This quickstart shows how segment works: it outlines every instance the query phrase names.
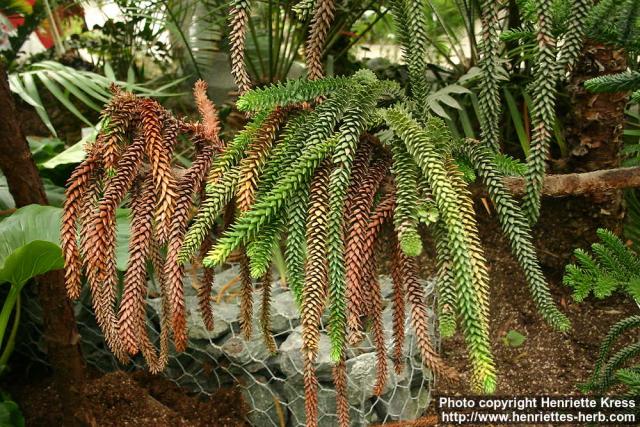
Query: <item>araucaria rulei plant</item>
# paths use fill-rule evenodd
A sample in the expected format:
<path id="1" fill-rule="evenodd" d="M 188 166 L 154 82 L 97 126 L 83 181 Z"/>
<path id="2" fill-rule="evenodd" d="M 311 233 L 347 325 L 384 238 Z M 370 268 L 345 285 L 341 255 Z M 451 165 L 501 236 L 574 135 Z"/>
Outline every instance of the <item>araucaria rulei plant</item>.
<path id="1" fill-rule="evenodd" d="M 418 275 L 417 258 L 423 250 L 422 233 L 428 230 L 436 243 L 438 271 L 437 294 L 439 330 L 443 337 L 453 336 L 459 324 L 470 354 L 472 388 L 480 392 L 493 393 L 497 383 L 489 336 L 489 274 L 479 238 L 469 183 L 477 179 L 484 184 L 542 317 L 558 331 L 567 331 L 570 321 L 555 307 L 532 244 L 530 220 L 536 218 L 550 126 L 549 109 L 553 107 L 558 70 L 555 45 L 547 33 L 549 1 L 539 2 L 538 47 L 540 82 L 534 87 L 533 148 L 529 168 L 500 154 L 499 21 L 498 2 L 482 1 L 482 90 L 480 94 L 482 141 L 456 140 L 442 120 L 430 114 L 427 102 L 425 9 L 421 0 L 394 0 L 391 4 L 409 73 L 408 91 L 363 69 L 349 77 L 323 77 L 322 51 L 335 8 L 334 0 L 316 0 L 315 4 L 306 52 L 309 77 L 252 90 L 243 59 L 249 0 L 233 0 L 231 18 L 232 71 L 242 94 L 236 104 L 251 120 L 226 146 L 217 139 L 217 116 L 198 85 L 195 96 L 204 121 L 192 124 L 176 119 L 152 101 L 118 93 L 105 112 L 105 126 L 85 161 L 74 173 L 68 193 L 63 234 L 70 296 L 79 295 L 80 267 L 84 264 L 98 320 L 112 349 L 120 355 L 148 352 L 144 330 L 145 260 L 152 259 L 164 302 L 162 354 L 166 354 L 169 330 L 179 351 L 187 345 L 184 297 L 181 280 L 183 266 L 204 254 L 202 265 L 211 270 L 232 257 L 241 262 L 241 327 L 246 338 L 252 334 L 254 289 L 261 288 L 260 326 L 268 348 L 277 350 L 270 332 L 270 267 L 273 251 L 283 244 L 289 285 L 301 313 L 307 424 L 317 425 L 317 383 L 315 368 L 323 313 L 327 310 L 340 425 L 349 425 L 346 392 L 346 348 L 360 343 L 369 324 L 378 355 L 376 393 L 382 393 L 388 372 L 382 317 L 383 302 L 377 275 L 377 255 L 382 249 L 392 258 L 393 369 L 401 371 L 406 306 L 425 365 L 446 377 L 457 375 L 442 362 L 429 339 L 425 293 Z M 133 217 L 130 266 L 125 276 L 123 296 L 117 304 L 113 249 L 114 213 L 129 191 Z M 195 143 L 197 156 L 191 168 L 178 175 L 171 167 L 171 150 L 179 132 Z M 529 193 L 523 210 L 502 181 L 504 175 L 525 173 L 530 179 Z M 200 290 L 205 319 L 211 319 L 207 283 Z M 230 226 L 214 237 L 219 217 L 224 213 Z M 196 197 L 200 205 L 192 221 L 188 212 Z M 77 219 L 80 223 L 80 258 L 75 235 Z M 235 219 L 230 218 L 228 206 L 235 207 Z M 148 357 L 154 368 L 163 365 Z M 553 82 L 541 77 L 551 72 Z"/>
<path id="2" fill-rule="evenodd" d="M 189 219 L 194 196 L 198 196 L 213 157 L 222 147 L 218 137 L 219 127 L 217 112 L 206 96 L 206 83 L 198 82 L 194 89 L 195 100 L 202 117 L 202 122 L 189 122 L 175 118 L 155 101 L 140 98 L 114 87 L 112 99 L 103 112 L 102 129 L 95 142 L 86 148 L 87 156 L 71 175 L 66 195 L 62 228 L 62 245 L 65 261 L 67 292 L 71 299 L 78 299 L 81 289 L 81 274 L 84 270 L 91 293 L 94 312 L 109 347 L 121 361 L 127 361 L 127 356 L 142 352 L 153 372 L 163 370 L 167 360 L 170 332 L 168 321 L 182 293 L 182 269 L 169 254 L 176 252 Z M 147 262 L 152 264 L 160 285 L 164 310 L 159 355 L 148 337 L 146 321 Z M 124 203 L 131 209 L 131 226 L 128 263 L 124 277 L 122 295 L 118 298 L 119 283 L 115 256 L 116 234 L 116 210 Z M 182 136 L 193 144 L 195 153 L 191 167 L 178 175 L 172 167 L 173 150 Z M 209 298 L 212 274 L 208 271 L 199 292 L 203 317 L 208 327 L 213 328 Z M 164 245 L 170 250 L 166 260 L 162 254 Z"/>

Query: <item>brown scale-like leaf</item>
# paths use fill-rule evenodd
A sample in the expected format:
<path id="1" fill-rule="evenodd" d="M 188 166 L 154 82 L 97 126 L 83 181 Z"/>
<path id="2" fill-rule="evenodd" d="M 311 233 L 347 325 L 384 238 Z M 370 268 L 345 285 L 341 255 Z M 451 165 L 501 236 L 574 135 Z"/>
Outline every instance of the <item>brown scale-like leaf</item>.
<path id="1" fill-rule="evenodd" d="M 269 268 L 262 279 L 262 299 L 260 321 L 264 343 L 271 354 L 276 353 L 277 349 L 277 345 L 271 332 L 271 316 L 270 312 L 271 302 L 272 274 Z"/>
<path id="2" fill-rule="evenodd" d="M 327 233 L 329 205 L 328 187 L 330 170 L 329 163 L 326 159 L 316 171 L 310 187 L 310 194 L 307 224 L 307 257 L 305 269 L 305 281 L 303 289 L 301 312 L 302 334 L 303 343 L 302 348 L 303 357 L 305 361 L 304 371 L 305 389 L 305 408 L 307 425 L 316 426 L 318 422 L 317 395 L 317 381 L 315 369 L 315 363 L 319 346 L 321 317 L 326 303 L 327 295 L 328 277 L 326 253 L 327 249 Z"/>
<path id="3" fill-rule="evenodd" d="M 378 244 L 378 237 L 385 223 L 391 219 L 395 203 L 395 197 L 392 193 L 387 195 L 374 211 L 367 224 L 367 232 L 364 239 L 362 256 L 368 268 L 363 271 L 363 280 L 367 284 L 364 288 L 368 294 L 368 311 L 372 322 L 373 340 L 376 351 L 376 381 L 373 391 L 378 396 L 382 394 L 388 377 L 388 371 L 382 314 L 383 306 L 380 286 L 376 269 L 376 248 Z"/>
<path id="4" fill-rule="evenodd" d="M 147 260 L 150 254 L 153 224 L 153 216 L 156 196 L 153 191 L 153 182 L 147 178 L 132 206 L 133 218 L 131 225 L 131 234 L 129 246 L 129 259 L 124 279 L 123 297 L 120 304 L 119 317 L 119 333 L 123 344 L 127 352 L 132 356 L 138 353 L 138 334 L 141 328 L 140 322 L 145 319 L 145 301 L 147 285 Z"/>
<path id="5" fill-rule="evenodd" d="M 405 292 L 404 283 L 400 274 L 397 255 L 392 257 L 392 264 L 391 271 L 392 279 L 393 299 L 392 304 L 393 314 L 392 318 L 393 342 L 394 347 L 392 360 L 396 374 L 400 375 L 404 367 L 404 351 L 405 331 L 404 327 L 405 321 Z M 395 234 L 392 243 L 395 252 L 398 244 Z"/>
<path id="6" fill-rule="evenodd" d="M 260 175 L 263 167 L 267 160 L 272 148 L 275 143 L 278 132 L 285 121 L 291 108 L 276 108 L 265 120 L 260 128 L 257 132 L 245 156 L 240 163 L 240 178 L 236 195 L 236 201 L 238 209 L 242 212 L 249 210 L 254 201 Z"/>
<path id="7" fill-rule="evenodd" d="M 305 269 L 305 281 L 303 289 L 303 301 L 301 309 L 301 319 L 303 331 L 303 351 L 313 355 L 314 361 L 318 350 L 320 333 L 319 329 L 322 315 L 326 303 L 327 293 L 327 234 L 329 203 L 328 183 L 330 166 L 326 160 L 317 170 L 311 183 L 307 225 L 307 259 Z"/>
<path id="8" fill-rule="evenodd" d="M 315 359 L 310 353 L 303 352 L 302 356 L 303 362 L 303 370 L 304 392 L 305 396 L 304 401 L 305 407 L 306 427 L 318 427 L 318 383 L 315 364 Z"/>
<path id="9" fill-rule="evenodd" d="M 97 167 L 97 161 L 95 156 L 91 155 L 84 160 L 73 172 L 69 179 L 67 188 L 65 192 L 65 200 L 63 212 L 61 232 L 61 245 L 65 263 L 65 278 L 68 297 L 74 300 L 79 298 L 81 286 L 81 277 L 82 263 L 81 263 L 77 237 L 77 224 L 78 218 L 82 211 L 82 201 L 88 190 L 91 182 L 92 177 Z"/>
<path id="10" fill-rule="evenodd" d="M 324 75 L 324 69 L 322 61 L 326 41 L 326 37 L 334 17 L 335 5 L 335 0 L 316 0 L 315 10 L 310 29 L 306 47 L 306 52 L 307 76 L 309 80 L 321 79 Z"/>
<path id="11" fill-rule="evenodd" d="M 202 132 L 202 136 L 213 144 L 218 146 L 220 145 L 219 134 L 221 126 L 218 115 L 217 109 L 212 101 L 207 97 L 207 90 L 208 86 L 206 82 L 202 80 L 198 80 L 195 84 L 193 92 L 196 105 L 200 114 L 203 131 Z"/>
<path id="12" fill-rule="evenodd" d="M 369 276 L 369 289 L 371 309 L 371 317 L 374 346 L 376 350 L 376 382 L 373 389 L 374 395 L 378 396 L 382 395 L 388 376 L 388 370 L 382 313 L 383 308 L 380 284 L 376 273 Z"/>
<path id="13" fill-rule="evenodd" d="M 151 342 L 147 330 L 146 312 L 142 311 L 142 318 L 139 323 L 140 327 L 138 334 L 138 346 L 148 364 L 150 372 L 154 373 L 158 373 L 165 369 L 168 360 L 171 324 L 170 319 L 171 309 L 165 282 L 161 273 L 164 269 L 162 256 L 160 252 L 160 246 L 156 239 L 152 239 L 151 244 L 151 258 L 156 276 L 157 283 L 159 284 L 162 304 L 162 311 L 160 323 L 160 348 L 156 351 L 156 346 Z"/>
<path id="14" fill-rule="evenodd" d="M 184 267 L 178 261 L 178 254 L 180 250 L 189 219 L 194 195 L 200 192 L 207 172 L 211 164 L 214 152 L 214 147 L 210 145 L 203 145 L 200 152 L 190 167 L 178 182 L 175 208 L 173 213 L 167 250 L 167 257 L 164 267 L 164 278 L 173 309 L 172 324 L 176 348 L 182 350 L 186 348 L 187 338 L 183 283 Z M 197 145 L 204 144 L 201 140 Z"/>
<path id="15" fill-rule="evenodd" d="M 157 237 L 160 243 L 165 243 L 169 233 L 169 223 L 174 207 L 176 195 L 175 181 L 171 165 L 171 156 L 167 149 L 167 141 L 175 139 L 176 130 L 171 122 L 165 120 L 168 127 L 164 128 L 168 134 L 167 138 L 163 137 L 163 120 L 164 112 L 156 101 L 145 99 L 140 102 L 140 113 L 142 133 L 145 139 L 145 145 L 147 157 L 151 165 L 151 172 L 154 182 L 155 190 L 158 196 L 155 217 L 157 228 Z"/>
<path id="16" fill-rule="evenodd" d="M 197 289 L 197 297 L 199 309 L 205 327 L 210 331 L 214 329 L 214 319 L 211 302 L 211 294 L 215 277 L 215 269 L 203 267 L 203 276 Z M 205 255 L 212 247 L 212 240 L 208 235 L 203 242 L 200 252 L 201 257 Z"/>
<path id="17" fill-rule="evenodd" d="M 253 308 L 253 282 L 250 273 L 249 259 L 247 258 L 245 247 L 240 247 L 239 252 L 240 278 L 241 278 L 240 324 L 243 335 L 246 340 L 251 338 L 253 330 L 252 324 Z"/>
<path id="18" fill-rule="evenodd" d="M 116 175 L 110 179 L 97 209 L 91 220 L 91 237 L 87 239 L 87 252 L 86 257 L 87 277 L 92 293 L 93 306 L 97 321 L 105 334 L 105 338 L 109 346 L 117 353 L 123 351 L 117 332 L 116 315 L 114 309 L 116 294 L 117 277 L 115 263 L 115 220 L 116 210 L 121 203 L 132 184 L 138 173 L 138 168 L 143 158 L 144 142 L 143 138 L 134 138 L 133 143 L 127 147 L 124 153 L 118 162 Z"/>
<path id="19" fill-rule="evenodd" d="M 423 286 L 418 279 L 418 269 L 415 257 L 409 257 L 403 252 L 397 243 L 393 255 L 397 259 L 394 261 L 398 266 L 398 275 L 404 284 L 410 308 L 411 318 L 411 325 L 416 335 L 418 347 L 420 351 L 423 363 L 433 371 L 450 378 L 458 376 L 453 369 L 446 366 L 432 346 L 429 333 L 427 310 Z"/>
<path id="20" fill-rule="evenodd" d="M 347 390 L 347 371 L 345 358 L 343 353 L 343 356 L 339 362 L 333 367 L 333 380 L 336 393 L 336 413 L 339 427 L 350 427 L 349 404 Z"/>
<path id="21" fill-rule="evenodd" d="M 231 72 L 241 95 L 251 89 L 251 81 L 245 63 L 245 47 L 247 26 L 249 18 L 249 6 L 248 1 L 240 0 L 236 0 L 230 11 L 230 33 L 229 38 L 231 62 Z"/>
<path id="22" fill-rule="evenodd" d="M 349 332 L 348 340 L 351 345 L 355 345 L 364 338 L 361 317 L 364 313 L 364 281 L 363 277 L 366 261 L 362 256 L 369 218 L 375 194 L 388 170 L 389 163 L 387 158 L 380 158 L 375 160 L 367 170 L 365 179 L 359 182 L 354 179 L 350 187 L 345 214 L 347 218 L 345 261 L 347 284 L 346 294 L 347 298 L 347 324 Z"/>
<path id="23" fill-rule="evenodd" d="M 128 139 L 128 133 L 135 117 L 138 100 L 132 93 L 123 91 L 116 86 L 112 86 L 112 90 L 115 94 L 101 115 L 107 122 L 105 131 L 99 138 L 99 144 L 101 148 L 105 169 L 109 174 L 117 164 Z"/>

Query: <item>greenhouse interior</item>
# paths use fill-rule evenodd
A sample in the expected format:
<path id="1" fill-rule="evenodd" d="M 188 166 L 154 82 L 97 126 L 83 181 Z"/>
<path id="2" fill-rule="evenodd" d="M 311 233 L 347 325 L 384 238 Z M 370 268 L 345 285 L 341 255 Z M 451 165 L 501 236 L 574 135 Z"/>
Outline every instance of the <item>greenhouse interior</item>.
<path id="1" fill-rule="evenodd" d="M 0 0 L 0 426 L 301 427 L 496 425 L 640 425 L 640 0 Z"/>

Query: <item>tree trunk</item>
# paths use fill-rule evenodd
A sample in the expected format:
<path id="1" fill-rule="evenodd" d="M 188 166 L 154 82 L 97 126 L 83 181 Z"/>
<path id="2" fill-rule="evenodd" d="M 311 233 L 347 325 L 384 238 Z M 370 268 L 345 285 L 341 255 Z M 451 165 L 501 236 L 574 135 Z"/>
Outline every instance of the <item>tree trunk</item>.
<path id="1" fill-rule="evenodd" d="M 620 164 L 620 150 L 625 119 L 624 110 L 628 97 L 626 93 L 590 93 L 583 86 L 584 81 L 598 76 L 622 72 L 627 68 L 627 56 L 624 50 L 590 40 L 586 40 L 583 53 L 576 65 L 568 88 L 571 98 L 571 106 L 566 123 L 566 135 L 569 155 L 565 165 L 567 170 L 573 172 L 589 172 L 604 169 L 617 168 Z M 621 219 L 624 215 L 622 191 L 617 190 L 589 195 L 587 203 L 593 203 L 598 211 L 602 226 L 620 231 Z"/>
<path id="2" fill-rule="evenodd" d="M 53 368 L 54 376 L 54 385 L 60 397 L 65 416 L 65 425 L 75 424 L 73 414 L 80 398 L 79 391 L 85 377 L 85 368 L 78 343 L 79 338 L 72 306 L 66 295 L 63 270 L 56 270 L 37 277 L 37 289 L 39 300 L 43 313 L 43 332 L 49 360 Z M 0 168 L 6 177 L 9 189 L 18 208 L 30 204 L 48 204 L 44 188 L 18 120 L 12 94 L 9 88 L 5 66 L 0 61 Z"/>

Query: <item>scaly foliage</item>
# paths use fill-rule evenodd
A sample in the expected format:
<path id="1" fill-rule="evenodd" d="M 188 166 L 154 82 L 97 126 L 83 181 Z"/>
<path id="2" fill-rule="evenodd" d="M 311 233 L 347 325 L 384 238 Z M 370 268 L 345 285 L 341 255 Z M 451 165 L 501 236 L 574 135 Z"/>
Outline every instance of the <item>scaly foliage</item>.
<path id="1" fill-rule="evenodd" d="M 81 266 L 85 270 L 98 323 L 103 330 L 108 345 L 123 362 L 141 350 L 153 372 L 162 371 L 167 357 L 169 331 L 173 330 L 176 348 L 183 349 L 186 345 L 184 302 L 181 267 L 175 261 L 193 202 L 194 193 L 198 193 L 215 152 L 223 145 L 218 138 L 219 124 L 215 107 L 206 97 L 206 83 L 198 81 L 193 94 L 204 122 L 195 123 L 178 120 L 154 101 L 135 97 L 114 87 L 114 98 L 103 114 L 107 124 L 88 151 L 87 159 L 72 174 L 67 192 L 61 237 L 67 270 L 67 287 L 70 298 L 77 298 L 80 292 Z M 123 297 L 117 305 L 118 278 L 115 260 L 115 213 L 128 195 L 132 212 L 130 254 L 123 282 Z M 156 355 L 153 345 L 147 336 L 145 301 L 147 290 L 147 262 L 151 260 L 159 278 L 163 310 L 160 354 Z M 195 153 L 192 165 L 179 179 L 171 167 L 172 151 L 180 133 L 195 145 Z M 166 242 L 170 253 L 166 263 L 158 248 Z M 77 220 L 83 221 L 80 249 L 77 244 Z"/>

